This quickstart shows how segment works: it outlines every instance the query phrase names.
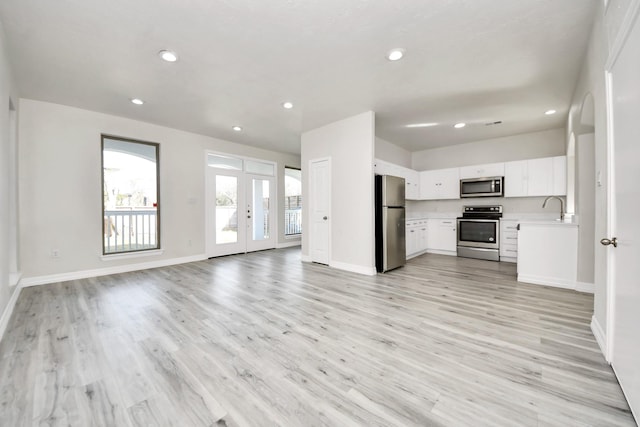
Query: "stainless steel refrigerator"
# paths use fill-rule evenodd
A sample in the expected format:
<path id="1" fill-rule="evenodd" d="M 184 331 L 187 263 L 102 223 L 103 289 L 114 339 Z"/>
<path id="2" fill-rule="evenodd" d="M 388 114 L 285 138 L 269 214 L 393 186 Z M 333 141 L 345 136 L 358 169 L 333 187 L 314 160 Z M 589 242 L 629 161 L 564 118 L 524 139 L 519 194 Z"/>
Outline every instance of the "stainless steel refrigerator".
<path id="1" fill-rule="evenodd" d="M 378 272 L 385 272 L 403 266 L 406 261 L 405 211 L 405 182 L 404 178 L 387 175 L 375 175 L 375 219 L 376 255 L 376 268 Z"/>

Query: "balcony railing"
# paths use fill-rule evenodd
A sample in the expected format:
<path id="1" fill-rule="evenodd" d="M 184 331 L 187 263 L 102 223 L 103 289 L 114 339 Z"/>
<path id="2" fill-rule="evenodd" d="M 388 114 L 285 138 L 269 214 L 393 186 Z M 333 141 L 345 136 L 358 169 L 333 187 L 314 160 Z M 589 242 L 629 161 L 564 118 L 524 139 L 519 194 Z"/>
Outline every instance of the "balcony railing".
<path id="1" fill-rule="evenodd" d="M 302 230 L 302 211 L 300 207 L 296 209 L 285 210 L 285 235 L 292 235 L 301 234 Z"/>
<path id="2" fill-rule="evenodd" d="M 157 213 L 156 209 L 137 209 L 133 210 L 108 210 L 104 212 L 104 254 L 144 250 L 158 248 L 158 234 Z"/>

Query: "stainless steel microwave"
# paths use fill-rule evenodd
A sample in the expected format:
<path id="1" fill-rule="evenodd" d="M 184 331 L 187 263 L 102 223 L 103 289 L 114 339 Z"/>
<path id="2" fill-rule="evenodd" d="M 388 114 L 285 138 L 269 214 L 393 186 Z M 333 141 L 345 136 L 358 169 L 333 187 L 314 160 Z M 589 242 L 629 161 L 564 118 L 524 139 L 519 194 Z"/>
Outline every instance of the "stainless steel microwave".
<path id="1" fill-rule="evenodd" d="M 504 189 L 504 177 L 490 177 L 486 178 L 480 178 L 464 179 L 460 180 L 460 198 L 481 197 L 502 197 Z"/>

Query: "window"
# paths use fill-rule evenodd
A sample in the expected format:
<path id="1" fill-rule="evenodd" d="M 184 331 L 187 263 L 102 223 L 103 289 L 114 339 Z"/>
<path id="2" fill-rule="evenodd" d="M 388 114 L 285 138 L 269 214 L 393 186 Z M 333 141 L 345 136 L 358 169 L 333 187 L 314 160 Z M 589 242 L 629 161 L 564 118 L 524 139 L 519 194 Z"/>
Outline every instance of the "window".
<path id="1" fill-rule="evenodd" d="M 295 168 L 285 167 L 285 236 L 289 236 L 300 235 L 302 232 L 302 197 L 301 193 L 302 185 L 302 180 L 301 171 Z"/>
<path id="2" fill-rule="evenodd" d="M 159 196 L 159 144 L 136 141 L 102 135 L 103 225 L 103 255 L 160 249 L 160 217 L 158 208 Z"/>

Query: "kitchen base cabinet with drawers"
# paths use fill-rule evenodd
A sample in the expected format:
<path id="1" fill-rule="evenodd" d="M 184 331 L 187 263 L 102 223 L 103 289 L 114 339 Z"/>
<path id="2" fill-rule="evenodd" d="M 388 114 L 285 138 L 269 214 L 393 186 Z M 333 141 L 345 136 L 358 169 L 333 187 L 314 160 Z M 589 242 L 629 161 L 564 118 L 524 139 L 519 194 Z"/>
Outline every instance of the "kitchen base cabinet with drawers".
<path id="1" fill-rule="evenodd" d="M 501 219 L 500 224 L 500 261 L 516 263 L 517 262 L 518 248 L 518 232 L 517 228 L 518 224 L 518 220 L 512 219 Z"/>
<path id="2" fill-rule="evenodd" d="M 427 229 L 428 223 L 427 219 L 406 220 L 406 258 L 409 259 L 425 253 L 427 249 L 427 243 L 428 233 Z"/>

